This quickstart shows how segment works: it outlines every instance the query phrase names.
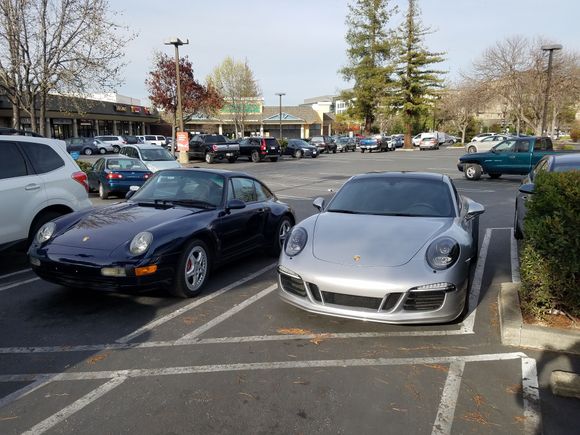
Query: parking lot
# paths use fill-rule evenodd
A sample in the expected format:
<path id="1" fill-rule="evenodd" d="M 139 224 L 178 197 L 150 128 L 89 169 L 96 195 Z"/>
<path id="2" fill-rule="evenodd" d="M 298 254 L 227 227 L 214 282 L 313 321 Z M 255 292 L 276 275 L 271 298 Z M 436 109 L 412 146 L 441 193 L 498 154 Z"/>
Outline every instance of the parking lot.
<path id="1" fill-rule="evenodd" d="M 520 178 L 506 176 L 496 180 L 466 181 L 455 165 L 462 150 L 446 149 L 428 152 L 413 152 L 324 154 L 315 159 L 283 159 L 275 163 L 221 163 L 210 166 L 245 171 L 261 179 L 303 219 L 315 213 L 311 200 L 319 196 L 330 197 L 351 175 L 371 171 L 400 170 L 446 173 L 453 178 L 460 193 L 482 203 L 487 209 L 480 222 L 480 254 L 473 278 L 467 318 L 461 323 L 421 326 L 398 326 L 334 318 L 307 313 L 282 303 L 277 295 L 276 262 L 260 253 L 215 271 L 201 297 L 187 300 L 173 298 L 161 291 L 138 295 L 74 291 L 39 280 L 26 266 L 22 256 L 5 257 L 6 270 L 0 278 L 0 434 L 33 433 L 119 433 L 127 431 L 149 433 L 341 433 L 443 434 L 486 433 L 502 434 L 573 433 L 580 427 L 580 417 L 571 402 L 551 396 L 547 382 L 552 367 L 579 367 L 578 359 L 500 345 L 496 293 L 501 282 L 518 281 L 517 247 L 512 236 L 513 205 Z M 115 199 L 104 201 L 91 194 L 95 206 L 113 203 Z M 205 162 L 192 162 L 192 166 L 207 167 Z"/>

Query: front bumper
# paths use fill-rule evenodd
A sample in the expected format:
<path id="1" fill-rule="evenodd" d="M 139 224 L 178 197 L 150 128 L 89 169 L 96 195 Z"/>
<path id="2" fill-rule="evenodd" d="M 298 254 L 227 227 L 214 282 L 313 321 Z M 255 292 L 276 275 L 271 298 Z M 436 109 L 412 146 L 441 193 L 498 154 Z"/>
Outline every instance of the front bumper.
<path id="1" fill-rule="evenodd" d="M 102 291 L 145 291 L 170 285 L 175 274 L 174 264 L 176 264 L 177 256 L 158 257 L 150 260 L 126 260 L 112 261 L 104 256 L 97 258 L 93 257 L 90 261 L 77 255 L 54 252 L 48 252 L 43 248 L 30 248 L 29 257 L 32 270 L 43 280 L 68 287 L 83 289 L 83 288 Z M 135 268 L 149 265 L 157 265 L 157 271 L 151 275 L 135 276 Z M 102 276 L 102 268 L 119 268 L 124 269 L 126 276 Z"/>
<path id="2" fill-rule="evenodd" d="M 387 279 L 384 273 L 373 272 L 368 277 L 368 268 L 346 268 L 340 265 L 321 264 L 300 274 L 281 258 L 278 274 L 279 295 L 283 301 L 309 312 L 337 317 L 393 324 L 418 324 L 445 323 L 455 320 L 464 310 L 468 281 L 468 264 L 461 268 L 460 273 L 444 274 L 438 277 L 428 276 L 423 282 L 418 278 L 417 286 L 408 284 L 407 280 L 399 278 Z M 417 289 L 418 285 L 434 284 L 439 282 L 446 282 L 452 285 L 447 288 L 437 289 Z M 452 275 L 459 279 L 452 280 Z M 307 272 L 317 270 L 314 274 Z M 318 260 L 313 260 L 317 263 L 323 263 Z"/>
<path id="3" fill-rule="evenodd" d="M 360 148 L 361 149 L 370 150 L 374 150 L 379 148 L 379 146 L 378 144 L 370 145 L 362 145 L 361 143 Z"/>
<path id="4" fill-rule="evenodd" d="M 461 162 L 458 162 L 457 165 L 458 170 L 461 172 L 463 172 L 464 171 L 465 163 Z"/>

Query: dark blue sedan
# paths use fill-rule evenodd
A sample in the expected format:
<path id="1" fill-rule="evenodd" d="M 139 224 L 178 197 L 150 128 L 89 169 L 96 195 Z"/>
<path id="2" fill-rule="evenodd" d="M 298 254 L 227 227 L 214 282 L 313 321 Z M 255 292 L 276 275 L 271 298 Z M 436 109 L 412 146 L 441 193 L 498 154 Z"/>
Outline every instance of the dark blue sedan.
<path id="1" fill-rule="evenodd" d="M 72 213 L 46 224 L 38 231 L 28 252 L 32 268 L 41 279 L 70 287 L 103 290 L 142 290 L 163 287 L 178 297 L 193 297 L 201 292 L 213 268 L 227 262 L 256 251 L 266 251 L 275 256 L 279 253 L 289 231 L 296 221 L 292 209 L 281 201 L 260 181 L 244 173 L 201 169 L 177 169 L 158 171 L 134 194 L 127 201 L 96 209 Z"/>
<path id="2" fill-rule="evenodd" d="M 91 191 L 98 191 L 99 195 L 101 199 L 107 199 L 109 195 L 123 196 L 129 191 L 131 186 L 142 186 L 148 178 L 152 176 L 152 173 L 140 160 L 126 157 L 104 157 L 96 161 L 91 170 L 87 172 L 89 189 Z"/>

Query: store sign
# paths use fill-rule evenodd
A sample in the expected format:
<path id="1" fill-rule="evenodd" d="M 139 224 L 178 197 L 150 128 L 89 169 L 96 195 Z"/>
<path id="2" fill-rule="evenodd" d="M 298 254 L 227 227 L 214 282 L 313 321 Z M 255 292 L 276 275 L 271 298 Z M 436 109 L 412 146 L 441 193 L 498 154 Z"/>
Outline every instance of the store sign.
<path id="1" fill-rule="evenodd" d="M 178 150 L 179 151 L 189 151 L 189 136 L 187 132 L 177 132 L 176 135 L 176 139 Z"/>
<path id="2" fill-rule="evenodd" d="M 53 125 L 71 125 L 72 123 L 72 119 L 62 118 L 52 118 L 52 120 L 51 120 Z"/>
<path id="3" fill-rule="evenodd" d="M 131 106 L 131 112 L 136 113 L 140 113 L 141 111 L 141 107 L 137 106 Z"/>
<path id="4" fill-rule="evenodd" d="M 114 110 L 118 112 L 127 112 L 127 106 L 117 104 L 115 105 L 114 106 Z"/>

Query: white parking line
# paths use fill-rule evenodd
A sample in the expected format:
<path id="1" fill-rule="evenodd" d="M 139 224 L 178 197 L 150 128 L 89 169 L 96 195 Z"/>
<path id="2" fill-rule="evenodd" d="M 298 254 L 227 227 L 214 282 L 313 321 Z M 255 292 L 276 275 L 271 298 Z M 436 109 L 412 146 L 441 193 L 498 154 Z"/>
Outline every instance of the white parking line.
<path id="1" fill-rule="evenodd" d="M 522 381 L 524 416 L 524 433 L 527 435 L 534 435 L 542 432 L 542 425 L 539 390 L 536 361 L 532 358 L 524 357 L 521 359 L 522 369 Z"/>
<path id="2" fill-rule="evenodd" d="M 114 377 L 114 378 L 97 388 L 71 404 L 33 427 L 29 430 L 23 433 L 23 435 L 35 435 L 42 434 L 68 418 L 91 403 L 98 399 L 124 382 L 127 378 L 123 377 Z"/>
<path id="3" fill-rule="evenodd" d="M 442 394 L 437 416 L 432 429 L 432 435 L 448 435 L 451 433 L 451 429 L 454 418 L 455 410 L 458 398 L 465 365 L 465 361 L 457 361 L 450 364 L 447 377 Z"/>
<path id="4" fill-rule="evenodd" d="M 0 292 L 26 284 L 39 280 L 41 278 L 35 277 L 37 278 L 34 278 L 26 280 L 13 283 L 12 284 L 0 287 Z"/>
<path id="5" fill-rule="evenodd" d="M 37 390 L 50 383 L 54 379 L 50 376 L 41 376 L 33 382 L 18 390 L 0 399 L 0 408 L 1 408 Z"/>
<path id="6" fill-rule="evenodd" d="M 278 287 L 277 283 L 270 286 L 251 297 L 245 300 L 231 309 L 216 317 L 210 321 L 192 331 L 176 341 L 177 344 L 189 341 L 196 338 L 213 327 L 221 323 L 242 310 L 258 300 L 269 294 Z"/>
<path id="7" fill-rule="evenodd" d="M 32 269 L 28 268 L 29 269 L 25 269 L 14 272 L 0 276 L 0 280 L 13 276 L 24 273 L 32 271 Z"/>
<path id="8" fill-rule="evenodd" d="M 153 321 L 131 333 L 116 340 L 116 343 L 127 343 L 133 339 L 145 333 L 150 331 L 156 327 L 167 322 L 172 319 L 179 316 L 184 313 L 235 288 L 263 274 L 276 267 L 277 263 L 273 263 L 233 283 L 228 285 L 217 291 L 211 294 L 196 300 L 193 302 L 171 313 Z"/>

